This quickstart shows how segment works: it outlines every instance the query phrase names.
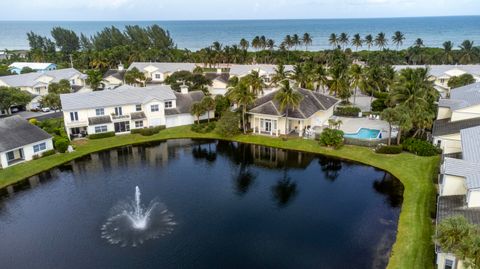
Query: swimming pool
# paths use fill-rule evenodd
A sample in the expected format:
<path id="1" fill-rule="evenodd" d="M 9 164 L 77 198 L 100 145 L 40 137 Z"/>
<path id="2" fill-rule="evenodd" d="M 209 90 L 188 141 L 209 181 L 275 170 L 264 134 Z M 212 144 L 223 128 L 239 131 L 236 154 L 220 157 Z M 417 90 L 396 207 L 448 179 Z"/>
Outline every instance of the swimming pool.
<path id="1" fill-rule="evenodd" d="M 365 139 L 375 139 L 380 138 L 380 130 L 374 129 L 364 128 L 360 128 L 357 133 L 348 133 L 344 134 L 344 137 L 348 138 Z"/>

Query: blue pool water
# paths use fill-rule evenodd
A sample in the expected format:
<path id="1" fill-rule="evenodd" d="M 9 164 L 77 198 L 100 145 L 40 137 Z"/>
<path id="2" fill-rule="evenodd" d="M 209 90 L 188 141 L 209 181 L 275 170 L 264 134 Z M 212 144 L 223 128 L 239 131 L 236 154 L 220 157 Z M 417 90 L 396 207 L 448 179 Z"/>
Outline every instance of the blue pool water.
<path id="1" fill-rule="evenodd" d="M 344 137 L 350 138 L 365 139 L 375 139 L 379 138 L 380 130 L 374 129 L 362 128 L 356 133 L 350 133 L 344 134 Z"/>

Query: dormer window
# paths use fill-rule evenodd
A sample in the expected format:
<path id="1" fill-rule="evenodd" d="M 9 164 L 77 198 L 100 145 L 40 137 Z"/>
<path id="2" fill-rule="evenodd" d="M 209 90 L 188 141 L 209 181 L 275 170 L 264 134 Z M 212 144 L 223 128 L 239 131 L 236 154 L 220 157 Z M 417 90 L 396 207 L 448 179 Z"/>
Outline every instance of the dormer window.
<path id="1" fill-rule="evenodd" d="M 165 108 L 172 108 L 173 106 L 173 105 L 172 101 L 166 101 L 165 104 Z"/>

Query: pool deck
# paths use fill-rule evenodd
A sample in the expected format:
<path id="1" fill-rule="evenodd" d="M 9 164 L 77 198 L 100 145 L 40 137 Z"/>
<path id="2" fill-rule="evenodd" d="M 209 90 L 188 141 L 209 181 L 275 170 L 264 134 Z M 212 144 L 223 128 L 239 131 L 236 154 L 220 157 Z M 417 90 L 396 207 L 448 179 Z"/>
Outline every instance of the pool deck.
<path id="1" fill-rule="evenodd" d="M 363 128 L 376 129 L 381 131 L 383 139 L 384 138 L 388 137 L 389 126 L 388 122 L 381 120 L 374 120 L 366 118 L 360 118 L 340 117 L 335 117 L 343 122 L 340 127 L 340 130 L 344 131 L 344 133 L 357 133 L 359 129 Z M 392 131 L 392 138 L 397 133 Z"/>

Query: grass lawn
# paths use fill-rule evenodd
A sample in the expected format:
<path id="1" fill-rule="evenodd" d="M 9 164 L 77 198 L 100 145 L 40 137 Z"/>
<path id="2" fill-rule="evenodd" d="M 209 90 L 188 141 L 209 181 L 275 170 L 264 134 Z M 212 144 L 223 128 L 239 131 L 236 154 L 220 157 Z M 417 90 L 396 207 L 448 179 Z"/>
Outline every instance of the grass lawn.
<path id="1" fill-rule="evenodd" d="M 435 209 L 435 188 L 433 180 L 437 173 L 439 162 L 439 157 L 421 157 L 407 153 L 396 155 L 385 155 L 377 154 L 368 148 L 353 146 L 345 146 L 337 150 L 321 147 L 315 140 L 291 139 L 284 141 L 278 138 L 250 135 L 241 135 L 230 139 L 238 142 L 259 144 L 267 146 L 317 153 L 338 157 L 363 163 L 388 171 L 400 180 L 404 186 L 404 200 L 398 226 L 397 239 L 393 247 L 392 254 L 387 268 L 404 268 L 408 269 L 421 268 L 433 268 L 434 263 L 433 242 L 432 244 L 433 225 L 431 221 L 431 216 Z M 88 140 L 78 143 L 75 152 L 49 156 L 36 160 L 20 164 L 0 171 L 0 188 L 4 187 L 23 179 L 90 153 L 97 151 L 120 146 L 173 138 L 207 138 L 222 139 L 219 135 L 213 133 L 205 134 L 193 133 L 188 125 L 164 130 L 155 136 L 145 137 L 138 135 L 125 135 L 96 140 Z"/>

